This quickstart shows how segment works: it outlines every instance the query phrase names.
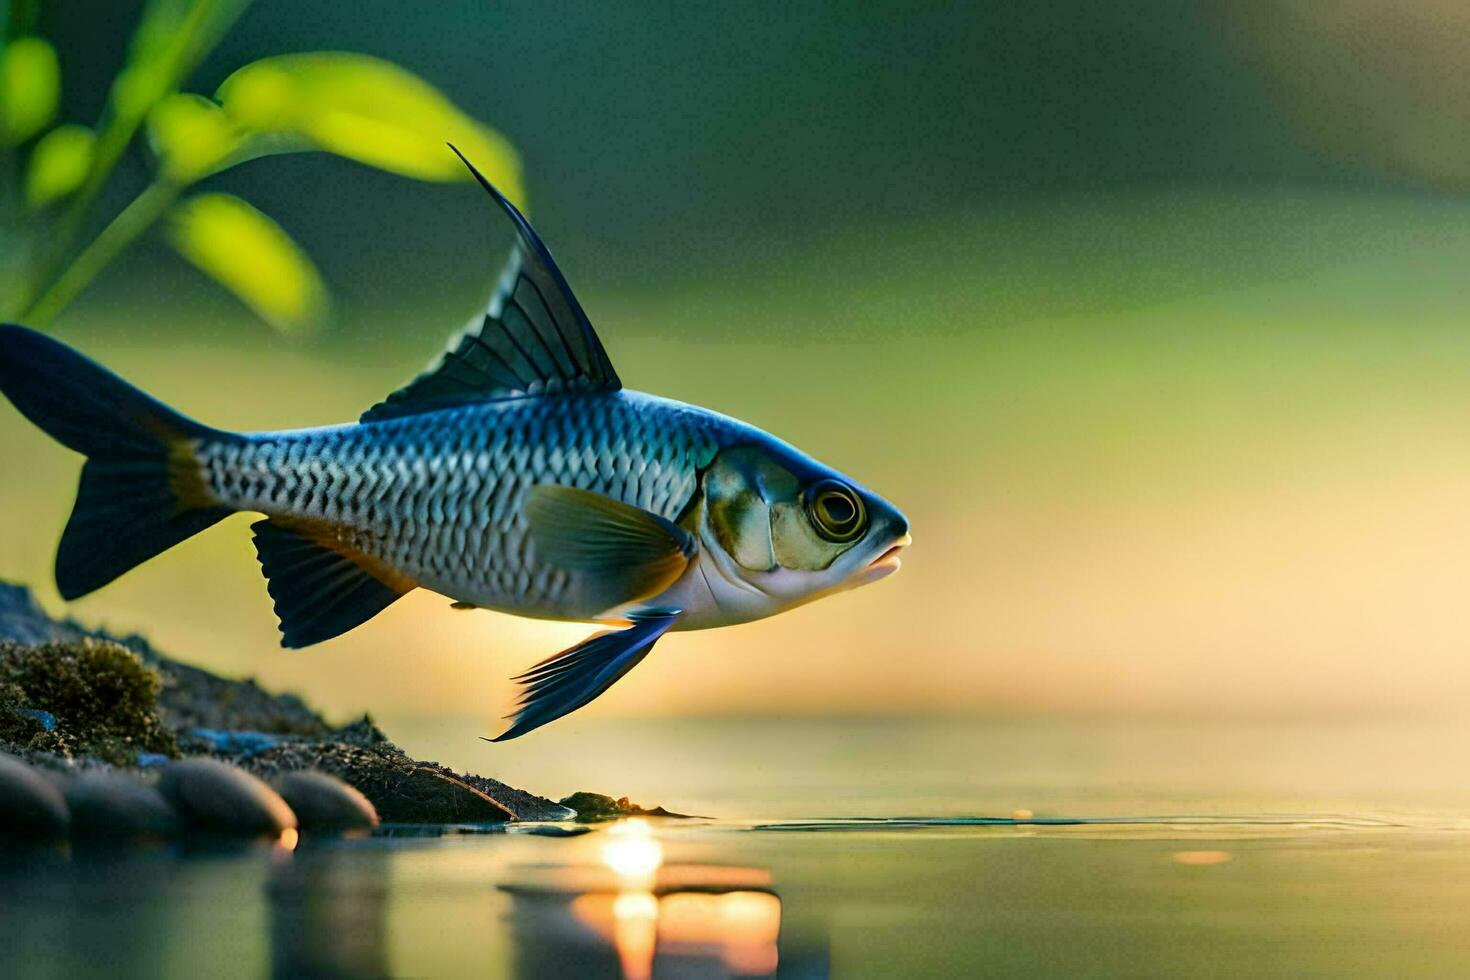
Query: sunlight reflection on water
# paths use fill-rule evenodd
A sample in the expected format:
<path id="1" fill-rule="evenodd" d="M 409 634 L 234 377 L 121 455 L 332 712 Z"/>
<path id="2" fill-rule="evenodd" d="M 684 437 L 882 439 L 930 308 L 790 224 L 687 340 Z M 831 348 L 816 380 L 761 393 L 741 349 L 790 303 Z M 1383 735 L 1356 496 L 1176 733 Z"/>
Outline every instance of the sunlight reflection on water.
<path id="1" fill-rule="evenodd" d="M 515 896 L 529 944 L 545 949 L 575 950 L 580 945 L 592 958 L 599 943 L 614 949 L 621 974 L 630 980 L 651 977 L 657 968 L 714 975 L 763 976 L 774 974 L 779 960 L 777 944 L 781 926 L 781 900 L 769 889 L 771 875 L 764 869 L 668 862 L 654 824 L 640 817 L 618 821 L 599 835 L 606 838 L 596 851 L 601 867 L 588 863 L 512 869 L 510 883 L 501 887 Z"/>
<path id="2" fill-rule="evenodd" d="M 652 878 L 664 861 L 662 847 L 652 833 L 647 820 L 635 817 L 615 822 L 608 832 L 612 839 L 602 848 L 602 859 L 609 868 L 623 879 L 626 885 L 651 883 Z"/>

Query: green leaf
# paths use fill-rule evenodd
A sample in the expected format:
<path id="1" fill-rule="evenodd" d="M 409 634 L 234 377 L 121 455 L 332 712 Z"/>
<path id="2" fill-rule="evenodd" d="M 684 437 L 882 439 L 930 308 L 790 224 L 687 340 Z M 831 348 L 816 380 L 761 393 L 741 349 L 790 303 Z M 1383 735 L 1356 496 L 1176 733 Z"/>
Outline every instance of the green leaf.
<path id="1" fill-rule="evenodd" d="M 83 183 L 90 169 L 95 149 L 95 134 L 85 126 L 66 124 L 49 131 L 36 145 L 31 154 L 25 182 L 25 199 L 30 207 L 39 209 L 72 193 Z"/>
<path id="2" fill-rule="evenodd" d="M 246 65 L 225 80 L 216 97 L 242 128 L 259 133 L 296 134 L 307 139 L 312 146 L 392 172 L 421 180 L 454 181 L 471 179 L 465 168 L 444 145 L 452 141 L 513 201 L 524 200 L 519 157 L 504 136 L 465 114 L 433 86 L 394 64 L 369 56 L 338 51 L 275 56 Z"/>
<path id="3" fill-rule="evenodd" d="M 59 105 L 61 78 L 59 63 L 54 48 L 46 41 L 37 37 L 23 37 L 8 42 L 0 52 L 0 140 L 9 145 L 16 145 L 39 133 L 55 116 Z"/>
<path id="4" fill-rule="evenodd" d="M 235 196 L 213 193 L 195 196 L 177 205 L 170 214 L 168 239 L 185 259 L 237 296 L 277 330 L 291 335 L 314 332 L 324 321 L 329 304 L 327 292 L 316 266 L 275 221 Z"/>
<path id="5" fill-rule="evenodd" d="M 167 97 L 153 108 L 148 117 L 148 135 L 150 144 L 159 161 L 164 177 L 178 185 L 195 181 L 213 171 L 241 146 L 241 134 L 230 118 L 214 103 L 198 95 L 176 94 Z"/>

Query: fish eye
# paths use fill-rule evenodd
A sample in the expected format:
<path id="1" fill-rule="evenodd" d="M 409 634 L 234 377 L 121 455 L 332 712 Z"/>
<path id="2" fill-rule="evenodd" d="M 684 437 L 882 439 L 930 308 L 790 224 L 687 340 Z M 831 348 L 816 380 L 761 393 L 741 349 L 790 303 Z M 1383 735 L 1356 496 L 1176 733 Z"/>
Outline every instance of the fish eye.
<path id="1" fill-rule="evenodd" d="M 827 540 L 839 543 L 855 540 L 865 531 L 867 524 L 867 514 L 861 498 L 850 488 L 835 480 L 822 480 L 812 486 L 807 492 L 805 502 L 806 511 L 820 535 Z"/>

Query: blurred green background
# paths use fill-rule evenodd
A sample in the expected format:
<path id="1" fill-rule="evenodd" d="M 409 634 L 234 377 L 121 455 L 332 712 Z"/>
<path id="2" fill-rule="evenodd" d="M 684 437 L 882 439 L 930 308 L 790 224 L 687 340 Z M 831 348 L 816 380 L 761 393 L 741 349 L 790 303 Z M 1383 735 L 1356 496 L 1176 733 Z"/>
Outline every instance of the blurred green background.
<path id="1" fill-rule="evenodd" d="M 188 83 L 206 94 L 246 61 L 293 51 L 343 49 L 382 56 L 413 71 L 510 139 L 521 154 L 531 210 L 629 385 L 727 411 L 787 438 L 892 498 L 911 516 L 916 542 L 897 578 L 760 624 L 676 638 L 582 715 L 881 714 L 1363 715 L 1456 712 L 1470 704 L 1469 334 L 1470 10 L 1452 2 L 1296 2 L 736 5 L 633 13 L 613 4 L 301 4 L 259 0 Z M 334 325 L 315 339 L 282 338 L 149 236 L 48 328 L 179 408 L 217 426 L 257 429 L 347 421 L 414 372 L 485 302 L 511 238 L 503 220 L 472 185 L 418 183 L 321 153 L 255 160 L 208 181 L 269 213 L 313 256 L 334 292 Z M 80 618 L 149 634 L 162 648 L 207 667 L 297 689 L 336 714 L 483 716 L 487 732 L 508 706 L 511 674 L 586 630 L 448 609 L 443 599 L 418 593 L 347 637 L 307 651 L 282 652 L 242 518 L 235 518 L 67 609 Z M 49 568 L 80 463 L 8 411 L 0 412 L 0 576 L 31 582 L 55 611 Z M 62 55 L 65 117 L 95 121 L 140 5 L 46 0 L 38 25 Z M 122 162 L 113 211 L 147 181 L 147 156 L 135 151 Z"/>

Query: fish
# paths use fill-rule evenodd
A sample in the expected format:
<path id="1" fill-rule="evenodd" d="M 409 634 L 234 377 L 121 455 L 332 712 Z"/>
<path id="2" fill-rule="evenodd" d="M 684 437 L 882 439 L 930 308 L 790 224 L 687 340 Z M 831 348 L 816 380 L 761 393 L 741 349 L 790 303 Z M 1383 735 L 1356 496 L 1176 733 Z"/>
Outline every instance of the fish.
<path id="1" fill-rule="evenodd" d="M 475 179 L 511 221 L 516 243 L 485 313 L 473 319 L 430 367 L 349 424 L 286 431 L 230 432 L 192 421 L 56 339 L 19 325 L 0 325 L 0 388 L 19 412 L 63 445 L 86 456 L 73 511 L 59 541 L 55 581 L 66 601 L 91 593 L 165 550 L 241 511 L 265 515 L 252 525 L 254 545 L 287 649 L 311 646 L 358 628 L 411 590 L 428 589 L 451 599 L 454 606 L 610 627 L 522 672 L 509 727 L 489 742 L 517 738 L 592 702 L 641 661 L 665 633 L 725 627 L 761 619 L 892 575 L 911 539 L 907 517 L 878 494 L 757 427 L 708 409 L 624 388 L 597 334 L 543 241 L 518 209 L 460 154 Z"/>

